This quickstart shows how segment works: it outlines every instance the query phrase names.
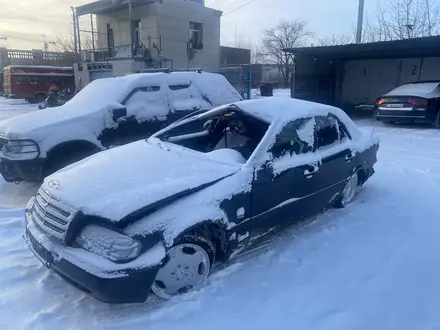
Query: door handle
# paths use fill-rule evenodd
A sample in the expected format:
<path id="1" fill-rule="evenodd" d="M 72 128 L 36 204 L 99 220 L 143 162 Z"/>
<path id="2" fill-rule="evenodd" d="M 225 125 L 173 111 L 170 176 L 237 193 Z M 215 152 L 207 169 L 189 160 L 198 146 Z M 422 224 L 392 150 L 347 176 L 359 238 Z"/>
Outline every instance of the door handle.
<path id="1" fill-rule="evenodd" d="M 352 152 L 349 153 L 349 154 L 345 156 L 345 160 L 348 162 L 351 162 L 355 156 L 356 155 Z"/>
<path id="2" fill-rule="evenodd" d="M 318 166 L 311 166 L 307 168 L 304 171 L 304 175 L 307 177 L 312 176 L 318 172 L 319 168 Z"/>

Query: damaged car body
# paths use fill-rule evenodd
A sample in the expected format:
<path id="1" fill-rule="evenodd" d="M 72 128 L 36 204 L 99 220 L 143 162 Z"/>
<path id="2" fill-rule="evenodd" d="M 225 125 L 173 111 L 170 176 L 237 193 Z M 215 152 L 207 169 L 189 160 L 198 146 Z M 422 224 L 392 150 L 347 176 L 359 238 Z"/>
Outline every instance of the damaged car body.
<path id="1" fill-rule="evenodd" d="M 174 72 L 170 73 L 153 73 L 133 74 L 121 77 L 100 79 L 94 81 L 81 90 L 75 97 L 62 106 L 33 112 L 2 121 L 0 125 L 0 172 L 7 182 L 32 181 L 40 181 L 48 175 L 66 166 L 100 151 L 148 137 L 171 123 L 196 111 L 206 111 L 221 105 L 238 101 L 242 98 L 222 75 L 198 72 Z"/>
<path id="2" fill-rule="evenodd" d="M 26 210 L 26 236 L 29 247 L 45 265 L 99 300 L 115 303 L 145 302 L 150 292 L 166 299 L 199 287 L 205 282 L 214 262 L 225 262 L 271 231 L 300 221 L 329 207 L 344 207 L 352 201 L 360 188 L 373 173 L 379 142 L 377 136 L 359 129 L 342 110 L 328 106 L 294 99 L 267 98 L 260 100 L 236 102 L 179 121 L 158 132 L 145 141 L 139 141 L 95 155 L 65 168 L 46 178 L 37 195 L 29 203 Z"/>

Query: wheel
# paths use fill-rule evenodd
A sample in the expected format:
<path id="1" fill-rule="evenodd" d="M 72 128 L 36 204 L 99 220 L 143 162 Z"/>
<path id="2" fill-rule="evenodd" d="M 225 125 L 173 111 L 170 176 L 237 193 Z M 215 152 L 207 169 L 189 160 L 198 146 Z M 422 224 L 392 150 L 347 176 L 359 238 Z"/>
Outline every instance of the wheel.
<path id="1" fill-rule="evenodd" d="M 440 111 L 439 111 L 436 117 L 436 118 L 432 124 L 433 128 L 438 129 L 440 128 Z"/>
<path id="2" fill-rule="evenodd" d="M 169 299 L 177 295 L 182 294 L 200 287 L 204 284 L 210 273 L 211 268 L 214 261 L 215 249 L 211 242 L 204 233 L 194 233 L 185 235 L 180 239 L 168 250 L 164 263 L 159 271 L 151 288 L 152 292 L 161 299 Z"/>
<path id="3" fill-rule="evenodd" d="M 34 103 L 41 103 L 45 101 L 46 97 L 44 94 L 39 94 L 35 96 Z"/>
<path id="4" fill-rule="evenodd" d="M 336 204 L 337 209 L 338 208 L 343 208 L 352 202 L 356 195 L 359 189 L 359 177 L 358 172 L 356 172 L 351 175 L 346 184 L 342 192 L 339 200 Z"/>

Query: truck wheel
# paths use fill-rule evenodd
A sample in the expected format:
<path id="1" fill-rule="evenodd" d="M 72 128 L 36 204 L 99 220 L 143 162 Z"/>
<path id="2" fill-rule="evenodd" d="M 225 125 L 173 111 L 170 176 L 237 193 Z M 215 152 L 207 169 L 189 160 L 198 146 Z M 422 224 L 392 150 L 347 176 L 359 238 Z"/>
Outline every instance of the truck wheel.
<path id="1" fill-rule="evenodd" d="M 185 293 L 203 286 L 209 276 L 212 265 L 214 261 L 215 252 L 215 248 L 207 234 L 202 231 L 198 231 L 185 234 L 178 238 L 173 246 L 168 251 L 164 262 L 159 271 L 151 288 L 152 292 L 161 299 L 169 299 L 177 295 Z"/>
<path id="2" fill-rule="evenodd" d="M 440 128 L 440 109 L 439 112 L 437 114 L 436 118 L 432 124 L 433 128 L 438 129 Z"/>
<path id="3" fill-rule="evenodd" d="M 41 103 L 45 101 L 46 97 L 44 94 L 37 94 L 34 99 L 34 103 Z"/>

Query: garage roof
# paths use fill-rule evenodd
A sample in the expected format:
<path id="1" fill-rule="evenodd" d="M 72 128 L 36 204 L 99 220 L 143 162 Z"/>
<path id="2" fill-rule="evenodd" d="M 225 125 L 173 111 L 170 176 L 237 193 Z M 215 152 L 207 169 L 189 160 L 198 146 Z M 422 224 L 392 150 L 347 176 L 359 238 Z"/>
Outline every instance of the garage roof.
<path id="1" fill-rule="evenodd" d="M 374 59 L 383 58 L 400 58 L 440 56 L 440 36 L 428 37 L 381 42 L 358 44 L 352 44 L 337 46 L 308 47 L 292 48 L 283 49 L 284 51 L 297 55 L 301 55 L 319 57 L 324 57 L 336 60 Z"/>
<path id="2" fill-rule="evenodd" d="M 91 3 L 76 7 L 76 12 L 77 16 L 80 16 L 88 14 L 103 14 L 122 10 L 127 9 L 130 1 L 132 2 L 132 7 L 137 7 L 154 3 L 162 3 L 162 0 L 100 0 Z"/>

